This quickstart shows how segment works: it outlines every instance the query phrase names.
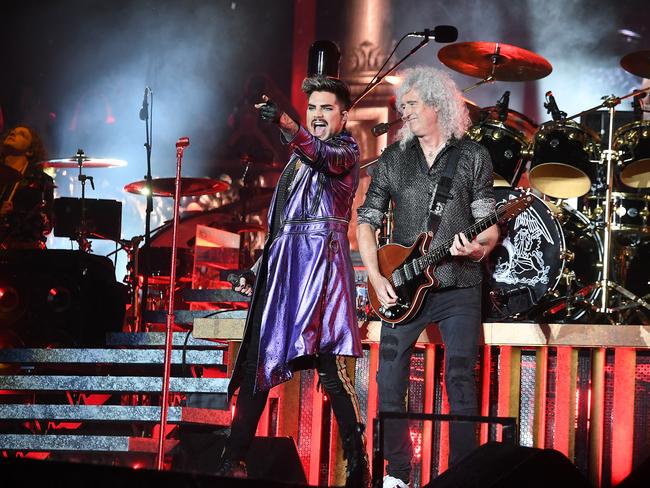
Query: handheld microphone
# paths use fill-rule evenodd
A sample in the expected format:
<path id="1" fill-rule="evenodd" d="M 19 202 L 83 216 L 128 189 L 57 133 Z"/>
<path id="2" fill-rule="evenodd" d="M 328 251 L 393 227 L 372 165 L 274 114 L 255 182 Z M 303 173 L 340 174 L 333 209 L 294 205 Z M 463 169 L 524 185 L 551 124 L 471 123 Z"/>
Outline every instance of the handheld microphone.
<path id="1" fill-rule="evenodd" d="M 149 87 L 145 86 L 143 99 L 142 106 L 140 110 L 139 115 L 140 120 L 144 120 L 143 121 L 148 119 L 148 99 Z"/>
<path id="2" fill-rule="evenodd" d="M 505 91 L 500 100 L 496 104 L 498 112 L 498 117 L 501 122 L 505 122 L 507 120 L 509 105 L 509 101 L 510 91 Z"/>
<path id="3" fill-rule="evenodd" d="M 374 136 L 377 137 L 386 133 L 387 133 L 391 126 L 400 122 L 404 120 L 401 117 L 392 121 L 378 124 L 372 127 L 371 131 Z"/>
<path id="4" fill-rule="evenodd" d="M 547 113 L 551 114 L 554 121 L 560 120 L 567 116 L 566 112 L 560 111 L 557 105 L 554 97 L 551 90 L 545 93 L 546 103 L 545 101 L 544 106 L 547 110 Z"/>
<path id="5" fill-rule="evenodd" d="M 440 25 L 430 29 L 424 29 L 424 31 L 416 32 L 412 32 L 406 35 L 412 37 L 423 37 L 428 39 L 432 39 L 440 43 L 448 43 L 455 42 L 458 37 L 458 30 L 456 27 L 449 25 Z"/>
<path id="6" fill-rule="evenodd" d="M 385 123 L 379 123 L 372 128 L 371 131 L 374 136 L 377 137 L 384 134 L 389 131 L 390 125 L 391 124 Z"/>

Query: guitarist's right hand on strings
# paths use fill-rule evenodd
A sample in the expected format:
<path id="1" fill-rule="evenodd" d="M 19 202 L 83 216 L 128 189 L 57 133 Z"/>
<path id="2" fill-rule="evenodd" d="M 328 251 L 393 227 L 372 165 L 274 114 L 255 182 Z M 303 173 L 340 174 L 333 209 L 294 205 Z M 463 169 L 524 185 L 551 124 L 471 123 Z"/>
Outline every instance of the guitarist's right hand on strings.
<path id="1" fill-rule="evenodd" d="M 390 308 L 396 304 L 398 298 L 391 284 L 385 277 L 378 273 L 377 274 L 369 277 L 378 299 L 383 307 Z"/>

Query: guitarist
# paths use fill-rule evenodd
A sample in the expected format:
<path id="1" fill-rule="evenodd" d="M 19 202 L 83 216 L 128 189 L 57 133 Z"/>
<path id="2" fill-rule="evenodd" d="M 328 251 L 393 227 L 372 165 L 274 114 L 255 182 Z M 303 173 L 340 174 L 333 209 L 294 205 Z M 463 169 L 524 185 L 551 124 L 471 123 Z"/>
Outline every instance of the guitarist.
<path id="1" fill-rule="evenodd" d="M 469 242 L 462 231 L 494 211 L 492 166 L 487 149 L 463 136 L 469 124 L 468 113 L 460 92 L 448 74 L 432 68 L 418 67 L 402 72 L 403 82 L 395 94 L 404 124 L 398 135 L 399 141 L 386 148 L 374 170 L 364 203 L 358 210 L 358 239 L 360 251 L 370 281 L 382 306 L 388 308 L 397 304 L 397 295 L 388 280 L 378 270 L 376 235 L 391 200 L 394 208 L 393 242 L 410 247 L 422 232 L 436 229 L 430 248 L 453 239 L 449 258 L 441 262 L 433 272 L 440 285 L 429 289 L 419 312 L 412 320 L 394 325 L 383 322 L 381 330 L 378 381 L 379 410 L 386 412 L 405 412 L 411 355 L 418 336 L 430 322 L 438 323 L 445 348 L 445 383 L 452 414 L 477 415 L 477 403 L 474 373 L 481 322 L 481 300 L 482 260 L 491 252 L 499 237 L 497 225 L 490 227 Z M 386 421 L 384 435 L 384 452 L 388 463 L 383 488 L 409 487 L 412 449 L 407 420 Z M 450 465 L 477 446 L 476 428 L 473 424 L 452 424 L 450 428 Z M 446 203 L 440 196 L 449 193 Z"/>

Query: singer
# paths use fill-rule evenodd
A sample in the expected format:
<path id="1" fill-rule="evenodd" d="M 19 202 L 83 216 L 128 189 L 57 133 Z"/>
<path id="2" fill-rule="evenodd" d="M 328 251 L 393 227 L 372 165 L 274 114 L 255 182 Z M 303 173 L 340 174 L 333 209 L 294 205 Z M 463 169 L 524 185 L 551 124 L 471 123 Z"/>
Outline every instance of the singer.
<path id="1" fill-rule="evenodd" d="M 271 387 L 289 380 L 296 369 L 316 368 L 322 385 L 329 397 L 338 423 L 347 462 L 346 487 L 368 487 L 369 476 L 364 437 L 357 397 L 346 371 L 344 356 L 361 357 L 362 349 L 354 302 L 355 285 L 347 235 L 352 203 L 359 181 L 359 150 L 356 141 L 345 129 L 350 103 L 350 89 L 336 78 L 313 77 L 303 80 L 302 91 L 309 96 L 305 127 L 301 126 L 266 96 L 255 106 L 263 120 L 277 125 L 283 139 L 293 151 L 276 187 L 269 212 L 269 231 L 262 256 L 250 272 L 240 278 L 234 289 L 252 297 L 241 348 L 237 357 L 229 387 L 229 398 L 239 388 L 231 432 L 219 462 L 218 474 L 239 477 L 246 477 L 245 457 L 252 441 Z"/>
<path id="2" fill-rule="evenodd" d="M 429 323 L 438 322 L 445 348 L 445 383 L 452 414 L 474 415 L 478 412 L 474 372 L 481 321 L 481 290 L 482 268 L 480 263 L 496 244 L 499 234 L 496 226 L 490 227 L 469 242 L 462 231 L 494 211 L 492 166 L 487 149 L 464 137 L 469 121 L 468 114 L 461 94 L 449 75 L 433 68 L 419 67 L 402 72 L 403 82 L 396 94 L 399 109 L 405 122 L 398 135 L 400 141 L 391 145 L 383 152 L 373 173 L 364 204 L 358 210 L 358 239 L 360 252 L 371 282 L 383 307 L 396 305 L 397 297 L 391 283 L 380 274 L 377 256 L 376 229 L 380 228 L 390 200 L 394 203 L 393 242 L 410 247 L 421 232 L 430 231 L 434 236 L 431 247 L 453 240 L 450 250 L 451 258 L 442 262 L 433 272 L 442 287 L 428 292 L 419 314 L 415 318 L 396 327 L 383 323 L 381 328 L 378 376 L 379 410 L 383 412 L 405 412 L 411 354 L 418 336 Z M 384 434 L 384 453 L 388 464 L 382 488 L 405 488 L 409 486 L 412 447 L 407 420 L 386 420 Z M 450 428 L 450 465 L 478 445 L 474 424 L 452 424 Z"/>

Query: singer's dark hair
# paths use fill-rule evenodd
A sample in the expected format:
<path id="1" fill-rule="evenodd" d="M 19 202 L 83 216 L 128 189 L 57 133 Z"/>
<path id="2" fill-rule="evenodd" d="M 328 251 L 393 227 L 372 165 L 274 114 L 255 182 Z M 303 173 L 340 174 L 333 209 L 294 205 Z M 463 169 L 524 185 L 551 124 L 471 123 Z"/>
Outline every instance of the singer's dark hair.
<path id="1" fill-rule="evenodd" d="M 304 79 L 302 85 L 302 91 L 309 96 L 314 92 L 329 92 L 334 94 L 341 105 L 343 110 L 349 110 L 351 103 L 351 95 L 350 90 L 346 83 L 336 78 L 320 76 L 310 77 Z"/>

